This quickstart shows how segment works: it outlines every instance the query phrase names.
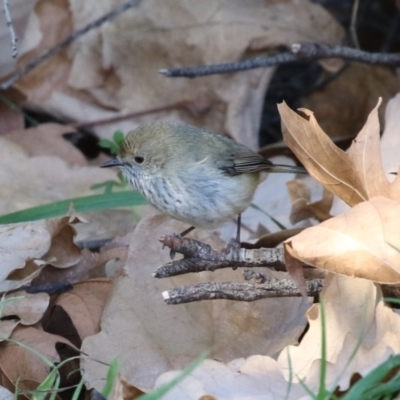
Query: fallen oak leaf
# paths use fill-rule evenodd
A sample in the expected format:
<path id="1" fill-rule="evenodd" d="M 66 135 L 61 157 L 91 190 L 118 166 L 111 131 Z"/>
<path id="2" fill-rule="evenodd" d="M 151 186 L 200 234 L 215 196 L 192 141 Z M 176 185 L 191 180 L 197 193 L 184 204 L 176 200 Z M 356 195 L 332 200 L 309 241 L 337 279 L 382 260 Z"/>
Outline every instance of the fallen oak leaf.
<path id="1" fill-rule="evenodd" d="M 306 115 L 307 119 L 302 117 L 292 110 L 284 103 L 279 104 L 278 108 L 284 125 L 283 136 L 285 142 L 305 166 L 312 177 L 319 181 L 324 187 L 352 206 L 376 196 L 382 195 L 391 199 L 400 199 L 400 179 L 396 178 L 393 183 L 389 183 L 383 170 L 381 158 L 378 111 L 381 100 L 379 100 L 377 105 L 370 113 L 366 123 L 346 153 L 337 147 L 330 139 L 318 124 L 312 112 L 305 109 L 299 110 Z"/>
<path id="2" fill-rule="evenodd" d="M 398 228 L 398 221 L 400 217 L 400 201 L 396 201 L 380 196 L 358 205 L 346 212 L 328 220 L 314 227 L 309 228 L 285 242 L 285 250 L 293 257 L 307 264 L 325 270 L 345 275 L 368 279 L 377 282 L 391 284 L 400 283 L 400 252 L 394 248 L 400 249 L 400 232 Z"/>

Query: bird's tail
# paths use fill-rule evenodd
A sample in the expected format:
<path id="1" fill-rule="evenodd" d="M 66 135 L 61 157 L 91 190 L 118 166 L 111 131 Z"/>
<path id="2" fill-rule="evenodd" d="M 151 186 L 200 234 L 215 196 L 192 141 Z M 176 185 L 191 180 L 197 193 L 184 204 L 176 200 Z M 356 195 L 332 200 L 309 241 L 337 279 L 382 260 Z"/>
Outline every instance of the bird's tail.
<path id="1" fill-rule="evenodd" d="M 305 168 L 298 166 L 292 166 L 286 165 L 274 164 L 270 167 L 265 169 L 266 172 L 275 173 L 291 173 L 308 174 L 307 170 Z"/>

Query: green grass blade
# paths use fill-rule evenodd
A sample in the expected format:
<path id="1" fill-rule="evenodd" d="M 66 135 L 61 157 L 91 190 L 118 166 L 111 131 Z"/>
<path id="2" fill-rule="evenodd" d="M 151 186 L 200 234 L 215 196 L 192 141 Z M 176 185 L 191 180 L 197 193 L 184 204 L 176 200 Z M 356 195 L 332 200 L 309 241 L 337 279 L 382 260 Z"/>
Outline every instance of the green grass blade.
<path id="1" fill-rule="evenodd" d="M 327 362 L 327 345 L 326 324 L 325 305 L 321 294 L 319 298 L 320 303 L 319 306 L 321 321 L 321 355 L 320 374 L 319 391 L 317 397 L 319 399 L 325 399 L 327 394 L 326 386 Z"/>
<path id="2" fill-rule="evenodd" d="M 108 370 L 106 382 L 101 394 L 106 398 L 110 395 L 111 392 L 118 375 L 119 365 L 119 361 L 117 358 L 112 361 Z"/>
<path id="3" fill-rule="evenodd" d="M 0 216 L 0 224 L 6 224 L 24 222 L 58 217 L 66 215 L 72 205 L 76 212 L 90 212 L 109 209 L 135 206 L 147 204 L 147 202 L 139 192 L 135 191 L 123 191 L 119 192 L 115 192 L 69 199 L 38 206 L 12 213 Z"/>
<path id="4" fill-rule="evenodd" d="M 84 378 L 82 378 L 76 388 L 73 395 L 71 400 L 79 400 L 80 396 L 81 393 L 84 386 L 85 382 Z"/>
<path id="5" fill-rule="evenodd" d="M 209 351 L 205 351 L 195 360 L 190 364 L 175 378 L 169 382 L 161 386 L 156 390 L 154 392 L 143 395 L 138 398 L 138 400 L 158 400 L 185 378 L 187 376 L 202 363 L 205 358 L 209 355 Z"/>
<path id="6" fill-rule="evenodd" d="M 364 398 L 363 396 L 367 394 L 376 384 L 382 381 L 387 375 L 390 372 L 394 369 L 400 367 L 400 354 L 395 356 L 391 357 L 385 362 L 377 367 L 363 378 L 356 383 L 346 394 L 343 399 L 347 400 L 360 399 Z"/>

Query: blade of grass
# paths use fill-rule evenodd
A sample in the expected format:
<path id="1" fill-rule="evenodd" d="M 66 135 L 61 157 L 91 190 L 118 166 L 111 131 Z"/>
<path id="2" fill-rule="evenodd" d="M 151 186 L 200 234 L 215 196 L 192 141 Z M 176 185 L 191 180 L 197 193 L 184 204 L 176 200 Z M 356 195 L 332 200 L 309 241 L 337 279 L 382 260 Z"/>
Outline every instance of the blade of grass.
<path id="1" fill-rule="evenodd" d="M 104 387 L 101 393 L 107 399 L 111 392 L 118 375 L 119 364 L 119 360 L 117 358 L 112 361 L 108 370 L 106 382 Z"/>
<path id="2" fill-rule="evenodd" d="M 76 388 L 74 392 L 73 396 L 71 400 L 79 400 L 81 392 L 85 383 L 85 382 L 84 378 L 82 378 Z"/>
<path id="3" fill-rule="evenodd" d="M 319 306 L 320 311 L 321 321 L 321 352 L 320 377 L 319 390 L 317 396 L 317 398 L 322 400 L 326 397 L 327 393 L 325 382 L 326 378 L 327 368 L 327 349 L 326 326 L 326 320 L 325 309 L 322 294 L 319 298 L 320 302 Z"/>
<path id="4" fill-rule="evenodd" d="M 400 355 L 395 356 L 391 357 L 385 362 L 377 367 L 363 378 L 356 383 L 345 395 L 342 399 L 348 400 L 357 399 L 363 399 L 366 394 L 378 383 L 390 372 L 395 368 L 400 367 Z"/>
<path id="5" fill-rule="evenodd" d="M 68 214 L 71 204 L 76 212 L 90 212 L 109 209 L 135 206 L 147 204 L 147 202 L 139 192 L 135 191 L 122 191 L 120 192 L 115 192 L 83 197 L 68 199 L 30 208 L 16 212 L 0 216 L 0 224 L 6 224 L 32 221 L 63 216 Z"/>

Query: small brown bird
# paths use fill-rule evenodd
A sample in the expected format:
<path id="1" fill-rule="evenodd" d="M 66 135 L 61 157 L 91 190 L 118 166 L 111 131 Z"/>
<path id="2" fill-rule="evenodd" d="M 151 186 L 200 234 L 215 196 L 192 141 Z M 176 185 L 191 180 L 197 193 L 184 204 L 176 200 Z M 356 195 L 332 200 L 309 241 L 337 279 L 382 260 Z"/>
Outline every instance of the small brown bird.
<path id="1" fill-rule="evenodd" d="M 219 226 L 239 215 L 238 233 L 240 228 L 240 215 L 251 204 L 256 188 L 262 180 L 262 172 L 308 173 L 301 167 L 282 165 L 275 165 L 255 152 L 227 137 L 208 130 L 181 123 L 168 121 L 159 121 L 142 126 L 128 133 L 117 157 L 102 165 L 102 167 L 118 166 L 127 180 L 155 207 L 163 213 L 194 226 L 183 233 L 187 233 L 195 227 L 211 229 Z"/>

